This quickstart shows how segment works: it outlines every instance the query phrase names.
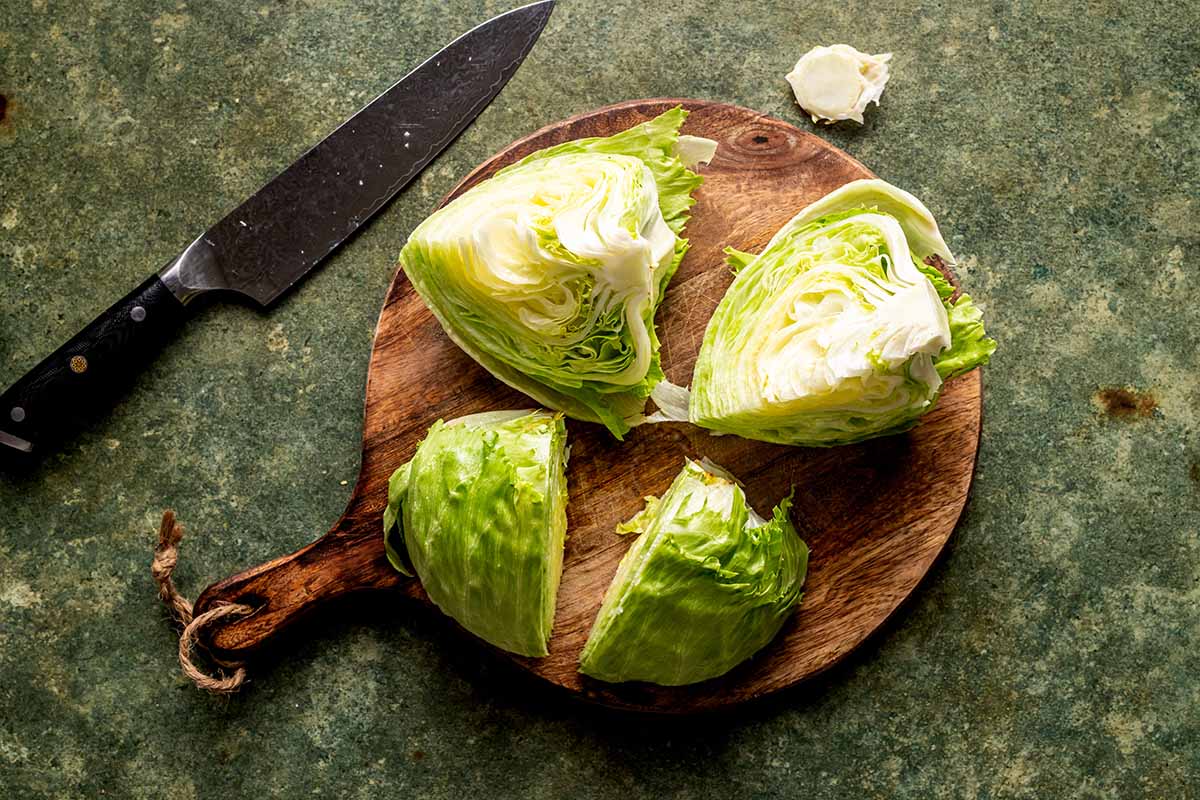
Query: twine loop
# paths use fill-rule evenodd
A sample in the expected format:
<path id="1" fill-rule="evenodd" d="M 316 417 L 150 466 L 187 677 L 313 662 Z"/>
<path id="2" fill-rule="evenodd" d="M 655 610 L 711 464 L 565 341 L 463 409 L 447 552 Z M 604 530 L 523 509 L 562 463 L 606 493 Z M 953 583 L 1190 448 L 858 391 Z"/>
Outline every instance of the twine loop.
<path id="1" fill-rule="evenodd" d="M 227 617 L 238 618 L 252 614 L 255 609 L 247 605 L 235 603 L 221 603 L 197 616 L 193 613 L 193 603 L 185 598 L 174 585 L 172 575 L 178 563 L 178 547 L 183 535 L 183 527 L 176 520 L 174 512 L 168 509 L 163 514 L 158 540 L 151 566 L 151 573 L 157 585 L 160 598 L 168 608 L 172 616 L 183 628 L 180 636 L 178 656 L 183 672 L 198 688 L 218 694 L 230 694 L 236 692 L 246 681 L 245 663 L 223 660 L 210 652 L 207 658 L 223 669 L 214 674 L 202 670 L 195 662 L 195 651 L 204 647 L 200 634 L 209 626 Z"/>

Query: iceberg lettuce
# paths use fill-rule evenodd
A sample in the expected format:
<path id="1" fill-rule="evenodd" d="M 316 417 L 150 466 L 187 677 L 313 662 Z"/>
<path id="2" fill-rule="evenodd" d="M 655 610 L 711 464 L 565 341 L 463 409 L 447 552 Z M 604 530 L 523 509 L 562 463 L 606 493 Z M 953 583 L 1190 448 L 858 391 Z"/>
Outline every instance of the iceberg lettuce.
<path id="1" fill-rule="evenodd" d="M 406 275 L 451 338 L 492 374 L 546 406 L 578 419 L 600 422 L 620 439 L 641 413 L 649 393 L 662 378 L 654 319 L 667 285 L 688 247 L 681 234 L 701 178 L 686 167 L 712 157 L 715 142 L 678 134 L 688 113 L 677 108 L 613 136 L 570 141 L 535 153 L 478 184 L 429 217 L 412 233 L 399 258 Z"/>
<path id="2" fill-rule="evenodd" d="M 618 566 L 581 656 L 580 672 L 608 682 L 645 681 L 666 685 L 682 685 L 720 676 L 758 651 L 773 639 L 800 601 L 809 552 L 789 520 L 790 497 L 779 503 L 769 520 L 761 518 L 748 506 L 743 492 L 731 476 L 715 465 L 689 460 L 662 498 L 648 497 L 645 509 L 617 531 L 640 534 Z"/>
<path id="3" fill-rule="evenodd" d="M 390 482 L 388 504 L 384 517 L 384 544 L 390 562 L 406 575 L 415 571 L 432 602 L 466 629 L 498 647 L 526 656 L 545 656 L 554 618 L 566 529 L 566 430 L 560 413 L 513 411 L 470 415 L 447 423 L 439 420 L 431 428 L 410 462 L 395 471 Z"/>
<path id="4" fill-rule="evenodd" d="M 980 311 L 966 293 L 951 301 L 953 290 L 936 266 L 954 261 L 930 212 L 914 196 L 880 180 L 853 181 L 809 206 L 779 230 L 758 256 L 729 250 L 728 262 L 737 275 L 709 322 L 696 365 L 688 410 L 691 422 L 712 430 L 775 443 L 812 446 L 838 445 L 907 430 L 935 405 L 945 380 L 986 363 L 997 345 L 985 335 Z"/>

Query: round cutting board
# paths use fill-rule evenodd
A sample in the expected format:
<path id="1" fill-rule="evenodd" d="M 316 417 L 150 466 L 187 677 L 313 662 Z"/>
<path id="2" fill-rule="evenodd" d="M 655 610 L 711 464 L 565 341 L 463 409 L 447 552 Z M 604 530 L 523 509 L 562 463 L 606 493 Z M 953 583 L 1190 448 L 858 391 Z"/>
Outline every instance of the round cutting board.
<path id="1" fill-rule="evenodd" d="M 568 538 L 549 657 L 540 659 L 506 656 L 534 674 L 589 700 L 621 708 L 681 713 L 732 704 L 786 688 L 830 668 L 877 630 L 917 586 L 949 539 L 967 500 L 979 442 L 981 417 L 981 375 L 976 371 L 948 383 L 937 407 L 910 433 L 832 449 L 791 448 L 721 436 L 681 423 L 641 426 L 620 443 L 598 425 L 568 420 L 570 439 Z M 601 683 L 577 673 L 577 662 L 605 590 L 632 538 L 616 535 L 613 529 L 642 508 L 644 496 L 663 493 L 688 458 L 705 455 L 741 479 L 751 505 L 764 514 L 795 486 L 794 522 L 812 551 L 802 605 L 771 645 L 723 677 L 688 687 Z M 306 613 L 346 594 L 368 590 L 393 592 L 429 604 L 417 581 L 400 576 L 385 562 L 380 522 L 389 474 L 408 459 L 432 422 L 481 411 L 532 407 L 529 398 L 499 382 L 451 342 L 401 271 L 396 274 L 379 320 L 368 376 L 362 469 L 347 511 L 328 534 L 307 547 L 209 587 L 197 602 L 197 614 L 219 602 L 242 602 L 259 610 L 212 632 L 209 645 L 226 658 L 246 659 Z M 542 148 L 576 138 L 611 135 L 681 104 L 691 112 L 682 132 L 717 140 L 715 159 L 698 170 L 705 177 L 685 233 L 692 246 L 673 280 L 658 316 L 665 373 L 675 384 L 688 384 L 707 322 L 733 277 L 722 261 L 725 246 L 756 253 L 801 208 L 850 180 L 874 176 L 863 165 L 818 137 L 746 108 L 704 101 L 657 99 L 620 103 L 556 123 L 510 145 L 469 174 L 442 203 L 447 202 L 508 164 Z"/>

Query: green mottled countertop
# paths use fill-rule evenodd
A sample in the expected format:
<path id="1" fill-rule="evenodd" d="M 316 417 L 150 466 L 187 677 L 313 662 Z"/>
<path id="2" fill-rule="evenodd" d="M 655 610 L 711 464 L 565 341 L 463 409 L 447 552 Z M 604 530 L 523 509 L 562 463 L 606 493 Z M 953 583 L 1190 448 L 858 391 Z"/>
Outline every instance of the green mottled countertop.
<path id="1" fill-rule="evenodd" d="M 1200 7 L 1192 2 L 669 2 L 561 2 L 546 32 L 503 95 L 367 230 L 271 312 L 213 305 L 174 342 L 117 409 L 28 477 L 0 477 L 0 798 L 473 797 L 575 798 L 1196 797 L 1200 780 L 1200 277 Z M 244 694 L 217 700 L 188 685 L 175 663 L 175 639 L 147 573 L 153 531 L 161 508 L 175 506 L 189 528 L 178 578 L 186 591 L 295 548 L 325 531 L 344 506 L 357 471 L 365 374 L 374 324 L 403 239 L 464 172 L 502 146 L 548 122 L 610 102 L 646 96 L 693 96 L 747 105 L 808 128 L 781 77 L 808 47 L 841 41 L 894 54 L 892 82 L 865 124 L 817 131 L 932 207 L 1002 349 L 986 373 L 985 425 L 974 494 L 950 547 L 911 603 L 849 661 L 814 683 L 733 713 L 682 721 L 633 719 L 574 704 L 484 656 L 433 614 L 388 605 L 314 622 L 256 670 Z M 507 2 L 1 0 L 0 26 L 0 385 L 7 385 L 336 124 L 458 32 L 511 6 Z"/>

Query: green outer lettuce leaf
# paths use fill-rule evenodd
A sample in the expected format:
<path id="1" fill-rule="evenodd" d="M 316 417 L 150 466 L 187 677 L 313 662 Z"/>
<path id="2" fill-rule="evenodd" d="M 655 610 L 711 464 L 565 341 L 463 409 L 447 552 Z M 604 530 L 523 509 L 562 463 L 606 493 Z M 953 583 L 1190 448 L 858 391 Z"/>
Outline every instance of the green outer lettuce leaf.
<path id="1" fill-rule="evenodd" d="M 396 570 L 409 577 L 415 576 L 407 557 L 400 523 L 402 506 L 410 478 L 411 461 L 397 469 L 389 479 L 388 504 L 384 512 L 383 518 L 385 553 L 389 562 Z"/>
<path id="2" fill-rule="evenodd" d="M 997 346 L 996 341 L 986 336 L 982 319 L 982 313 L 967 294 L 961 294 L 954 303 L 946 302 L 953 344 L 934 359 L 934 365 L 944 382 L 988 363 Z"/>
<path id="3" fill-rule="evenodd" d="M 854 181 L 809 206 L 784 226 L 758 256 L 727 249 L 727 262 L 737 276 L 709 322 L 695 369 L 689 411 L 691 422 L 715 431 L 783 444 L 822 446 L 845 444 L 908 430 L 936 404 L 943 381 L 986 363 L 997 345 L 984 332 L 981 313 L 967 294 L 951 302 L 953 288 L 926 259 L 953 261 L 932 215 L 915 197 L 879 180 Z"/>
<path id="4" fill-rule="evenodd" d="M 561 416 L 544 412 L 495 412 L 435 423 L 409 463 L 396 472 L 389 486 L 389 505 L 384 517 L 385 539 L 393 565 L 403 572 L 404 562 L 394 545 L 401 533 L 407 555 L 430 600 L 465 628 L 498 647 L 526 656 L 545 656 L 553 622 L 566 530 L 566 430 Z"/>
<path id="5" fill-rule="evenodd" d="M 755 260 L 756 255 L 737 250 L 731 247 L 727 247 L 724 251 L 726 254 L 726 263 L 735 275 L 743 268 Z"/>
<path id="6" fill-rule="evenodd" d="M 969 295 L 963 293 L 952 303 L 949 298 L 954 294 L 954 288 L 937 267 L 926 263 L 920 263 L 919 268 L 930 279 L 947 309 L 952 340 L 951 346 L 934 358 L 934 364 L 943 382 L 988 363 L 996 348 L 996 342 L 986 336 L 982 320 L 982 314 Z"/>
<path id="7" fill-rule="evenodd" d="M 676 154 L 680 128 L 688 113 L 677 107 L 651 120 L 610 137 L 579 139 L 539 151 L 502 170 L 431 216 L 415 230 L 401 253 L 400 263 L 416 289 L 448 334 L 462 348 L 497 378 L 573 418 L 602 423 L 620 439 L 639 415 L 651 390 L 663 378 L 654 318 L 666 288 L 689 245 L 680 237 L 694 201 L 690 194 L 703 182 Z M 595 184 L 605 202 L 630 202 L 620 223 L 636 241 L 656 241 L 667 235 L 665 257 L 643 274 L 644 288 L 632 291 L 625 283 L 613 290 L 608 283 L 610 265 L 578 254 L 559 239 L 561 212 L 578 206 L 556 206 L 572 176 L 601 174 L 626 176 Z M 500 251 L 507 260 L 517 248 L 531 248 L 520 277 L 484 275 L 493 265 L 479 255 L 480 218 L 494 211 L 505 212 L 528 209 L 525 219 L 538 219 L 523 241 L 513 236 Z M 544 176 L 549 196 L 533 199 L 539 176 Z M 584 223 L 593 227 L 605 215 L 592 208 Z M 685 149 L 692 155 L 702 150 L 692 136 Z M 643 186 L 643 173 L 653 186 Z"/>
<path id="8" fill-rule="evenodd" d="M 608 682 L 645 681 L 666 685 L 689 684 L 722 675 L 768 644 L 800 602 L 809 552 L 789 520 L 790 497 L 779 503 L 769 520 L 760 519 L 748 506 L 742 490 L 725 471 L 690 460 L 661 499 L 650 497 L 644 510 L 619 528 L 617 532 L 641 534 L 620 562 L 581 656 L 580 672 Z"/>

